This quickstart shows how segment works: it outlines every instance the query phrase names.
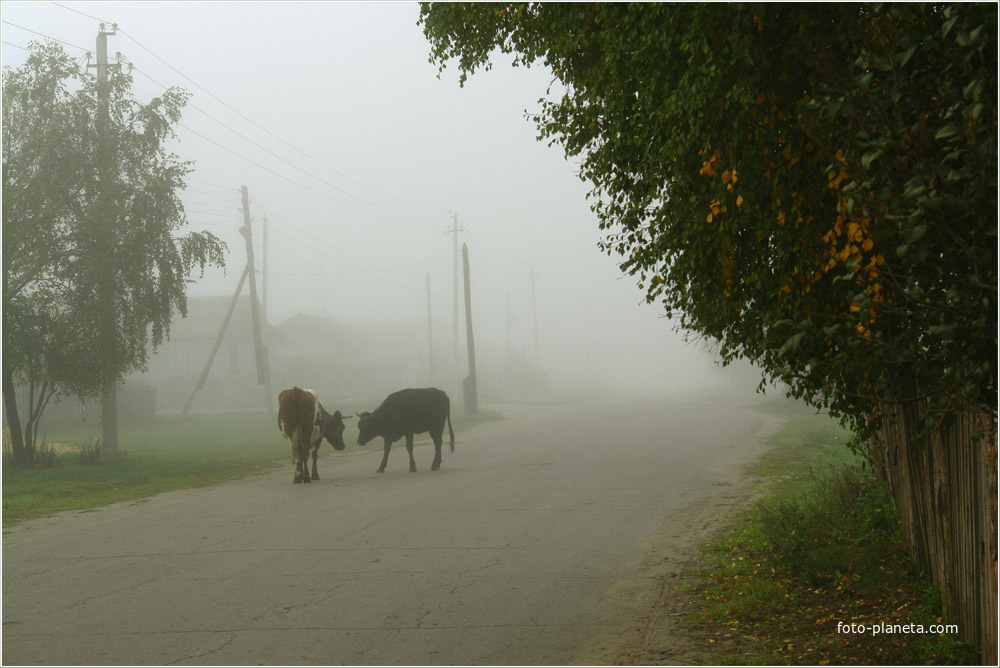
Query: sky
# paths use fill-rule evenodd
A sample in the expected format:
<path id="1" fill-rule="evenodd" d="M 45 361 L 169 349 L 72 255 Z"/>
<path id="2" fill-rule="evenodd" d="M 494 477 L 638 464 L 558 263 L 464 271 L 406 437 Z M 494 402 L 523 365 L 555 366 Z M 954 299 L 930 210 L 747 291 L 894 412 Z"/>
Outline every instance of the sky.
<path id="1" fill-rule="evenodd" d="M 537 140 L 537 128 L 525 115 L 536 111 L 553 78 L 545 66 L 511 68 L 510 59 L 497 55 L 492 71 L 475 73 L 461 88 L 453 64 L 441 72 L 429 60 L 430 47 L 419 26 L 417 3 L 237 2 L 5 2 L 1 3 L 3 67 L 21 66 L 30 40 L 58 39 L 75 58 L 93 50 L 101 21 L 119 26 L 108 39 L 109 55 L 133 64 L 135 98 L 145 102 L 173 85 L 192 93 L 171 150 L 195 164 L 182 197 L 191 229 L 211 231 L 228 244 L 226 269 L 211 269 L 189 289 L 189 296 L 232 295 L 246 262 L 239 189 L 247 187 L 261 293 L 264 218 L 268 226 L 268 321 L 275 325 L 300 312 L 326 316 L 344 323 L 426 319 L 429 276 L 431 309 L 440 336 L 450 340 L 453 308 L 453 220 L 460 226 L 459 244 L 468 244 L 476 349 L 506 349 L 509 304 L 511 349 L 534 359 L 533 325 L 537 317 L 540 362 L 558 388 L 594 382 L 618 388 L 683 389 L 718 383 L 724 374 L 699 342 L 687 343 L 658 305 L 647 305 L 634 279 L 621 273 L 617 260 L 598 249 L 601 232 L 586 197 L 591 185 L 578 178 L 578 163 L 565 159 L 562 149 Z"/>

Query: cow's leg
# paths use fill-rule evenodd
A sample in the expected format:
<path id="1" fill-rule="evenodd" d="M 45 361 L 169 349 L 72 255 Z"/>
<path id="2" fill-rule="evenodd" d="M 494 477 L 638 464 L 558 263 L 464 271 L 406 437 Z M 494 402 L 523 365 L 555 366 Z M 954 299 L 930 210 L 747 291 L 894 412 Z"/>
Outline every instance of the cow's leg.
<path id="1" fill-rule="evenodd" d="M 317 464 L 319 445 L 313 447 L 312 452 L 312 480 L 319 480 Z"/>
<path id="2" fill-rule="evenodd" d="M 387 463 L 388 458 L 392 443 L 390 439 L 387 436 L 384 440 L 384 452 L 382 461 L 378 469 L 377 468 L 377 473 L 381 473 L 385 470 Z"/>
<path id="3" fill-rule="evenodd" d="M 409 462 L 410 472 L 416 472 L 417 469 L 413 455 L 413 448 L 414 434 L 406 434 L 406 446 L 409 456 Z"/>
<path id="4" fill-rule="evenodd" d="M 301 483 L 302 481 L 299 459 L 299 447 L 293 442 L 291 446 L 291 452 L 293 465 L 295 473 L 294 476 L 293 483 Z"/>
<path id="5" fill-rule="evenodd" d="M 302 471 L 301 475 L 303 483 L 310 483 L 311 479 L 309 471 L 309 446 L 307 444 L 302 447 L 300 457 L 300 464 Z"/>
<path id="6" fill-rule="evenodd" d="M 442 445 L 442 433 L 434 433 L 433 430 L 430 434 L 435 446 L 435 456 L 430 470 L 435 471 L 439 470 L 442 459 L 441 451 Z"/>

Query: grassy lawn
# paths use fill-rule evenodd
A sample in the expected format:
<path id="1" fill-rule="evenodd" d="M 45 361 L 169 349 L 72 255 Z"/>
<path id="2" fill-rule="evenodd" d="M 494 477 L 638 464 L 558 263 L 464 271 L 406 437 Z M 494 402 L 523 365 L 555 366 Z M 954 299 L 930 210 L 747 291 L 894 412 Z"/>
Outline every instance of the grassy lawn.
<path id="1" fill-rule="evenodd" d="M 766 410 L 780 411 L 788 422 L 772 441 L 774 447 L 753 472 L 764 477 L 764 496 L 747 508 L 719 542 L 704 547 L 708 565 L 699 594 L 701 608 L 688 620 L 710 636 L 717 664 L 822 665 L 976 664 L 979 652 L 952 634 L 889 632 L 886 625 L 921 624 L 925 628 L 942 622 L 940 594 L 906 554 L 900 538 L 898 516 L 869 469 L 845 445 L 851 436 L 829 418 L 775 404 Z M 867 626 L 866 633 L 846 633 L 838 630 L 838 622 Z M 872 625 L 879 625 L 883 633 L 873 634 Z"/>
<path id="2" fill-rule="evenodd" d="M 81 463 L 80 446 L 92 445 L 100 433 L 97 425 L 75 425 L 43 428 L 43 436 L 48 443 L 59 444 L 53 467 L 25 469 L 12 467 L 4 458 L 2 495 L 4 527 L 29 519 L 60 511 L 90 509 L 116 502 L 141 499 L 166 491 L 211 485 L 228 480 L 269 472 L 283 465 L 291 470 L 289 444 L 278 432 L 276 415 L 256 412 L 190 416 L 183 419 L 177 416 L 161 416 L 150 422 L 119 425 L 119 455 L 111 458 L 100 456 L 95 463 Z M 475 416 L 452 415 L 452 426 L 457 433 L 484 421 L 502 419 L 500 413 L 481 411 Z M 349 420 L 345 440 L 347 451 L 363 449 L 356 443 L 357 430 Z M 321 453 L 333 453 L 332 448 L 324 444 Z"/>

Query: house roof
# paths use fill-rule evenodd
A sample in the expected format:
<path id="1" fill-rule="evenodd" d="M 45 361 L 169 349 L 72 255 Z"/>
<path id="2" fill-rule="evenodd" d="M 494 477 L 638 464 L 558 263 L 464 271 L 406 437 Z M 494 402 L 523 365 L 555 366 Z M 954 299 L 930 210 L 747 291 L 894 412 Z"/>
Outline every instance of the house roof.
<path id="1" fill-rule="evenodd" d="M 232 300 L 231 295 L 217 297 L 188 297 L 187 302 L 187 317 L 182 317 L 179 313 L 175 313 L 171 323 L 170 336 L 171 341 L 205 339 L 214 340 L 218 335 Z M 239 297 L 225 332 L 224 339 L 229 341 L 244 340 L 253 340 L 252 315 L 250 296 L 244 294 Z M 261 331 L 267 341 L 282 338 L 280 333 L 274 326 L 261 322 Z M 263 313 L 258 301 L 258 314 L 262 319 Z"/>
<path id="2" fill-rule="evenodd" d="M 300 313 L 277 325 L 276 329 L 282 336 L 285 341 L 303 344 L 326 345 L 340 347 L 345 353 L 354 354 L 363 352 L 369 347 L 364 339 L 351 329 L 331 319 L 318 316 Z"/>

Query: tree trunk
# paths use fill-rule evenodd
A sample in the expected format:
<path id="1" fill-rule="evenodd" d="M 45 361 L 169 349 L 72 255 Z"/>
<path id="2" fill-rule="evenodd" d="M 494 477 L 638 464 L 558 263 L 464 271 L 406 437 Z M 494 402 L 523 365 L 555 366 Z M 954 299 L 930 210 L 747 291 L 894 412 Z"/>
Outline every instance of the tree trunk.
<path id="1" fill-rule="evenodd" d="M 117 455 L 118 451 L 117 417 L 116 396 L 116 389 L 113 387 L 102 394 L 102 426 L 103 450 L 105 455 Z"/>
<path id="2" fill-rule="evenodd" d="M 19 466 L 25 463 L 26 456 L 22 429 L 16 403 L 16 395 L 11 371 L 4 365 L 2 372 L 2 389 L 4 404 L 7 415 L 7 420 L 10 427 L 13 462 Z"/>

